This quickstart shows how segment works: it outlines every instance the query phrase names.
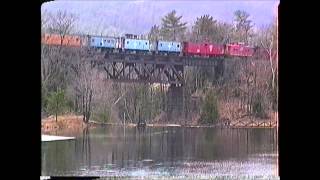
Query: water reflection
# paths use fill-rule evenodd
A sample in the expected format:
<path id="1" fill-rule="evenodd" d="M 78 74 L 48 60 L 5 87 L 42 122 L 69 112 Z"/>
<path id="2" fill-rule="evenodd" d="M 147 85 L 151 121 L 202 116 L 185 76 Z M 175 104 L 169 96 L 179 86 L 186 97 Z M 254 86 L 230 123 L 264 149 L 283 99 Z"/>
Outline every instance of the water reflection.
<path id="1" fill-rule="evenodd" d="M 207 174 L 213 173 L 227 175 L 238 175 L 247 173 L 261 175 L 277 175 L 277 132 L 273 129 L 237 129 L 191 128 L 170 127 L 166 128 L 147 128 L 143 129 L 133 128 L 111 127 L 104 127 L 106 128 L 84 129 L 83 134 L 74 141 L 47 142 L 42 144 L 42 175 L 100 175 L 104 176 L 115 175 L 128 175 L 139 176 L 139 174 L 158 175 L 175 175 L 183 172 L 184 174 L 189 173 L 201 172 Z"/>

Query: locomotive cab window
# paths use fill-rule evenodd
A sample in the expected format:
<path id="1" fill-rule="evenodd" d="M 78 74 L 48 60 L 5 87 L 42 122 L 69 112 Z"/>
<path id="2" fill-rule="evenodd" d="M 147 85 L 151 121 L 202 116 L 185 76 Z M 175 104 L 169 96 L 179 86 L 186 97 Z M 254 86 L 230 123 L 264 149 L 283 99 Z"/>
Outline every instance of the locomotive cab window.
<path id="1" fill-rule="evenodd" d="M 147 41 L 145 44 L 147 45 Z"/>
<path id="2" fill-rule="evenodd" d="M 179 44 L 177 46 L 179 49 Z"/>

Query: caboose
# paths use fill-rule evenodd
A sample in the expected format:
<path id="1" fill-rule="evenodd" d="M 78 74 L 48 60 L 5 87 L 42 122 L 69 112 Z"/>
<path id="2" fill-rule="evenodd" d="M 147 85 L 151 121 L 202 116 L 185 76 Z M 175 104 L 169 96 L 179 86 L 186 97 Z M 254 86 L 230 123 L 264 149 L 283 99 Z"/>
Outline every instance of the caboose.
<path id="1" fill-rule="evenodd" d="M 239 42 L 237 43 L 232 43 L 226 44 L 225 49 L 225 54 L 228 56 L 245 57 L 252 57 L 254 53 L 254 48 L 253 48 L 249 46 L 244 45 L 244 43 Z"/>

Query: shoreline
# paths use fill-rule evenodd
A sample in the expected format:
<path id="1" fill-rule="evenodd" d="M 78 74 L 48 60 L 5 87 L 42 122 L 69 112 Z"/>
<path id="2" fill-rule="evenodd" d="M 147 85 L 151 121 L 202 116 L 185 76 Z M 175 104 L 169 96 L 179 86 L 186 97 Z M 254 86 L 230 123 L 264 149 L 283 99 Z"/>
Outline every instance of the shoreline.
<path id="1" fill-rule="evenodd" d="M 262 121 L 260 122 L 250 122 L 246 124 L 239 125 L 234 123 L 230 123 L 230 125 L 219 124 L 213 125 L 201 125 L 181 124 L 168 124 L 154 123 L 146 124 L 146 127 L 175 127 L 194 128 L 218 128 L 216 127 L 225 128 L 274 128 L 278 127 L 275 125 L 278 124 L 274 121 Z M 91 121 L 88 125 L 92 125 L 111 126 L 123 126 L 125 125 L 121 123 L 103 123 Z M 137 124 L 131 123 L 127 123 L 129 124 L 125 124 L 126 127 L 137 127 Z"/>
<path id="2" fill-rule="evenodd" d="M 58 118 L 58 122 L 51 118 L 43 119 L 41 121 L 41 133 L 48 133 L 50 134 L 58 132 L 63 132 L 67 134 L 70 134 L 82 132 L 84 129 L 88 128 L 93 129 L 91 128 L 111 126 L 132 128 L 136 128 L 138 124 L 132 123 L 105 123 L 101 122 L 91 121 L 87 124 L 83 123 L 81 116 L 62 116 Z M 261 120 L 257 121 L 249 120 L 242 120 L 238 121 L 231 121 L 227 123 L 225 122 L 218 122 L 217 124 L 213 125 L 189 124 L 185 124 L 163 123 L 147 123 L 145 127 L 172 127 L 193 128 L 218 128 L 241 129 L 245 129 L 264 128 L 269 129 L 273 128 L 277 128 L 277 121 L 273 120 Z"/>

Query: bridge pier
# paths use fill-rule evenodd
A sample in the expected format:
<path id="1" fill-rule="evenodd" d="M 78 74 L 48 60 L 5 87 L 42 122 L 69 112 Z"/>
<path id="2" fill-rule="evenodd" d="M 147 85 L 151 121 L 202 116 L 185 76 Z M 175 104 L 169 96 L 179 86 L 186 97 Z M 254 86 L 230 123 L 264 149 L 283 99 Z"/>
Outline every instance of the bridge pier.
<path id="1" fill-rule="evenodd" d="M 171 84 L 169 88 L 168 87 L 167 98 L 168 105 L 166 111 L 168 119 L 172 120 L 176 120 L 178 117 L 182 117 L 184 105 L 184 87 L 182 86 L 178 86 L 175 84 Z"/>

